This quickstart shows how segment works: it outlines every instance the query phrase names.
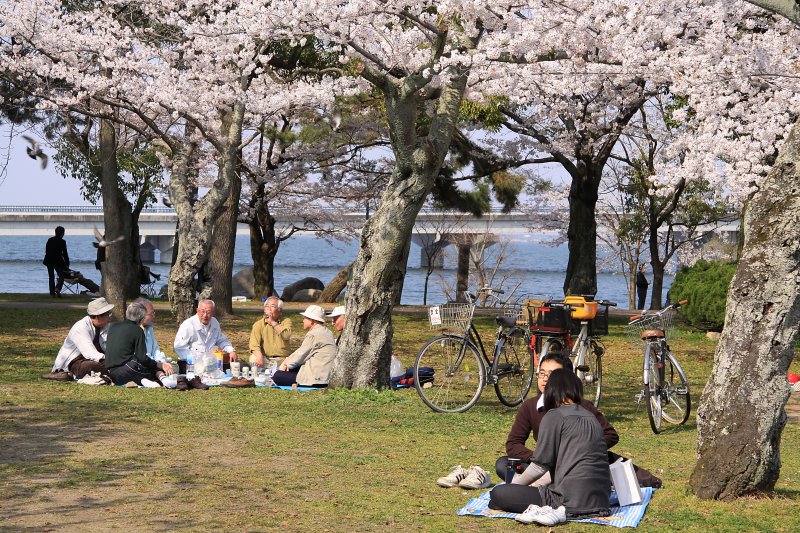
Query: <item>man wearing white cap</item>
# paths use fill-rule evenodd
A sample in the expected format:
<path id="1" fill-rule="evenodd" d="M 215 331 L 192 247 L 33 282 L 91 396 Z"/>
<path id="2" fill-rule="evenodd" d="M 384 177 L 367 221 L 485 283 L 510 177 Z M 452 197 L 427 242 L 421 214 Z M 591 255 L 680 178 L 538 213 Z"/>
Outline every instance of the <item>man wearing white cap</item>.
<path id="1" fill-rule="evenodd" d="M 72 326 L 58 354 L 50 374 L 42 375 L 44 379 L 69 380 L 71 374 L 76 379 L 80 379 L 92 372 L 106 373 L 104 363 L 106 340 L 113 304 L 108 303 L 105 298 L 101 297 L 91 301 L 87 307 L 87 315 Z"/>
<path id="2" fill-rule="evenodd" d="M 336 345 L 338 346 L 342 331 L 346 323 L 345 310 L 345 306 L 337 306 L 326 316 L 332 319 L 332 324 L 339 334 L 336 339 Z"/>
<path id="3" fill-rule="evenodd" d="M 323 387 L 327 386 L 334 359 L 337 353 L 337 348 L 332 333 L 324 326 L 325 320 L 325 313 L 322 307 L 315 305 L 311 305 L 301 314 L 303 318 L 303 327 L 307 332 L 300 347 L 287 357 L 273 377 L 273 381 L 276 385 L 287 386 L 295 384 L 312 387 Z"/>

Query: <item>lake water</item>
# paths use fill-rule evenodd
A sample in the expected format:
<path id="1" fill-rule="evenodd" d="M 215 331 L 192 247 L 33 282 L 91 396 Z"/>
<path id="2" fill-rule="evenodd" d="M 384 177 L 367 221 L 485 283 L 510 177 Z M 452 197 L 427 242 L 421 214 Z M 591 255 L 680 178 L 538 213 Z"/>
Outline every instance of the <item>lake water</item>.
<path id="1" fill-rule="evenodd" d="M 539 297 L 561 297 L 568 255 L 566 244 L 555 247 L 527 238 L 513 240 L 497 278 L 508 277 L 503 288 L 511 288 L 518 282 L 522 283 L 515 294 Z M 327 243 L 312 236 L 294 236 L 282 244 L 275 262 L 275 276 L 276 290 L 280 293 L 285 286 L 305 277 L 317 277 L 325 284 L 344 267 L 355 259 L 358 249 L 357 241 Z M 47 237 L 0 236 L 0 293 L 47 293 L 47 270 L 41 263 Z M 100 277 L 94 266 L 95 250 L 92 237 L 66 235 L 72 269 L 81 271 L 83 275 L 98 282 Z M 420 249 L 416 244 L 412 244 L 401 304 L 413 305 L 422 304 L 425 269 L 420 268 Z M 446 302 L 442 279 L 451 285 L 455 284 L 455 248 L 448 247 L 443 268 L 434 272 L 429 283 L 428 304 Z M 598 275 L 598 299 L 608 299 L 619 303 L 620 308 L 627 308 L 627 291 L 625 278 L 618 274 L 601 271 Z M 236 241 L 234 272 L 252 266 L 247 236 L 239 236 Z M 154 272 L 164 275 L 168 274 L 169 264 L 150 265 Z M 671 284 L 672 276 L 665 279 L 665 293 Z"/>

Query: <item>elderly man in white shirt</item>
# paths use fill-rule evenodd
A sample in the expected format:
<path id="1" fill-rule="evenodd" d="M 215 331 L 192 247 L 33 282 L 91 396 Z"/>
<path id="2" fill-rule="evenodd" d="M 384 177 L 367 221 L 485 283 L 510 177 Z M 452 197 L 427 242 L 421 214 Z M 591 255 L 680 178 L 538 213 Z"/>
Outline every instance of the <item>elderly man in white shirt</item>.
<path id="1" fill-rule="evenodd" d="M 106 373 L 104 362 L 105 345 L 113 304 L 108 303 L 105 298 L 101 297 L 91 301 L 87 308 L 87 315 L 72 326 L 60 350 L 50 373 L 41 376 L 46 379 L 60 380 L 80 379 L 92 372 Z"/>
<path id="2" fill-rule="evenodd" d="M 214 351 L 215 347 L 227 353 L 231 361 L 237 361 L 236 351 L 228 339 L 222 332 L 218 321 L 214 318 L 215 304 L 212 300 L 203 299 L 199 301 L 196 314 L 184 321 L 179 328 L 174 341 L 174 348 L 179 360 L 180 373 L 185 374 L 186 361 L 197 353 L 206 353 Z"/>

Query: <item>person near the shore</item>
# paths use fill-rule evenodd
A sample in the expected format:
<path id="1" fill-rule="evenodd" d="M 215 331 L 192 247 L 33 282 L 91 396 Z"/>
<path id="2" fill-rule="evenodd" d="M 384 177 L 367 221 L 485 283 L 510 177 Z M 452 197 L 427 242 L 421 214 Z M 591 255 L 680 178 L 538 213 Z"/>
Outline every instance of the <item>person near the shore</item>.
<path id="1" fill-rule="evenodd" d="M 297 384 L 301 386 L 316 387 L 326 387 L 329 381 L 330 374 L 337 352 L 337 348 L 331 331 L 325 327 L 325 313 L 322 307 L 315 305 L 311 305 L 301 314 L 303 318 L 303 327 L 307 332 L 300 347 L 287 357 L 281 364 L 278 371 L 273 375 L 273 381 L 276 385 L 285 386 Z"/>
<path id="2" fill-rule="evenodd" d="M 530 457 L 528 466 L 511 480 L 494 487 L 490 494 L 489 508 L 531 515 L 531 520 L 549 525 L 566 522 L 567 518 L 581 518 L 610 515 L 611 482 L 604 431 L 594 414 L 583 408 L 582 384 L 572 371 L 562 368 L 552 370 L 544 392 L 544 407 L 546 412 L 542 419 L 535 453 Z M 548 472 L 552 481 L 549 485 L 530 486 Z M 538 521 L 535 516 L 544 511 L 550 514 L 547 522 Z"/>
<path id="3" fill-rule="evenodd" d="M 154 387 L 161 386 L 161 378 L 166 375 L 171 375 L 173 371 L 171 364 L 165 361 L 157 362 L 149 357 L 146 352 L 146 340 L 144 328 L 144 323 L 147 318 L 148 310 L 147 306 L 141 302 L 132 302 L 126 309 L 125 320 L 113 324 L 109 329 L 107 340 L 105 364 L 114 383 L 118 385 L 124 385 L 131 382 L 148 387 Z"/>
<path id="4" fill-rule="evenodd" d="M 92 372 L 106 373 L 104 362 L 107 336 L 113 305 L 107 302 L 105 298 L 101 297 L 93 300 L 87 305 L 87 316 L 75 323 L 70 330 L 57 356 L 50 374 L 42 375 L 45 379 L 70 380 L 72 375 L 76 379 L 80 379 Z"/>
<path id="5" fill-rule="evenodd" d="M 195 358 L 195 354 L 205 354 L 213 351 L 218 348 L 224 352 L 230 361 L 237 361 L 237 353 L 231 343 L 222 331 L 219 323 L 215 317 L 215 303 L 208 299 L 203 299 L 198 302 L 196 314 L 184 321 L 180 326 L 176 335 L 173 346 L 178 358 L 180 373 L 185 375 L 186 361 L 191 358 Z"/>
<path id="6" fill-rule="evenodd" d="M 45 255 L 42 263 L 47 267 L 49 282 L 49 292 L 52 297 L 61 297 L 61 292 L 64 281 L 64 271 L 69 268 L 70 262 L 66 243 L 64 239 L 65 229 L 61 226 L 55 227 L 55 235 L 47 240 L 45 250 Z"/>
<path id="7" fill-rule="evenodd" d="M 338 333 L 336 340 L 336 345 L 338 346 L 342 331 L 345 326 L 346 322 L 346 314 L 344 306 L 337 306 L 326 316 L 332 319 L 332 323 L 334 327 Z"/>
<path id="8" fill-rule="evenodd" d="M 289 343 L 292 332 L 292 323 L 290 319 L 282 317 L 283 301 L 274 295 L 264 300 L 263 309 L 263 318 L 259 318 L 252 326 L 249 344 L 251 366 L 266 367 L 264 358 L 285 358 L 290 354 Z"/>
<path id="9" fill-rule="evenodd" d="M 645 276 L 646 264 L 641 264 L 637 272 L 635 285 L 638 298 L 637 309 L 641 310 L 645 309 L 647 292 L 648 290 L 649 282 Z"/>
<path id="10" fill-rule="evenodd" d="M 537 378 L 537 386 L 540 393 L 536 397 L 527 399 L 520 407 L 506 441 L 505 447 L 508 455 L 500 457 L 495 464 L 496 472 L 500 479 L 504 479 L 508 457 L 519 458 L 523 469 L 529 465 L 534 452 L 526 446 L 527 439 L 532 435 L 534 442 L 538 442 L 540 427 L 543 418 L 546 413 L 543 394 L 550 375 L 553 371 L 562 368 L 572 372 L 573 368 L 570 359 L 558 353 L 549 353 L 540 362 Z M 619 440 L 619 436 L 614 428 L 600 411 L 589 401 L 585 399 L 579 404 L 586 410 L 594 415 L 601 427 L 606 448 L 610 450 Z M 662 481 L 647 470 L 634 465 L 638 481 L 643 487 L 662 487 Z M 618 460 L 620 456 L 608 450 L 608 462 L 612 463 Z M 544 484 L 549 483 L 549 475 L 545 474 L 537 483 Z"/>

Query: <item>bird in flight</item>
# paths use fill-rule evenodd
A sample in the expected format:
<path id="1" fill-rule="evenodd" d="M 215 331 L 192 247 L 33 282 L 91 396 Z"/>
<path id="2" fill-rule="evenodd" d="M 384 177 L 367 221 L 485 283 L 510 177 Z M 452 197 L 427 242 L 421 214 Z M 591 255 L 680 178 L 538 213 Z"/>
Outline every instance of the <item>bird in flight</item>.
<path id="1" fill-rule="evenodd" d="M 28 136 L 22 135 L 23 139 L 31 145 L 26 148 L 26 152 L 30 158 L 35 159 L 40 159 L 41 163 L 41 168 L 45 169 L 48 163 L 48 157 L 43 151 L 39 142 Z"/>
<path id="2" fill-rule="evenodd" d="M 104 235 L 100 233 L 100 232 L 95 225 L 94 230 L 94 235 L 97 242 L 93 243 L 96 248 L 105 247 L 109 246 L 117 242 L 119 242 L 125 239 L 125 235 L 110 240 L 106 240 Z"/>

